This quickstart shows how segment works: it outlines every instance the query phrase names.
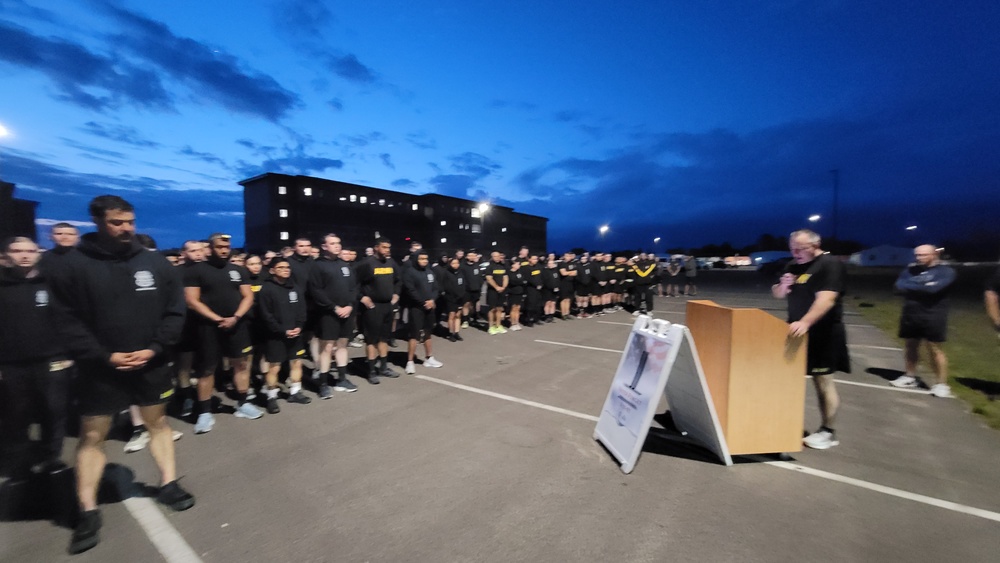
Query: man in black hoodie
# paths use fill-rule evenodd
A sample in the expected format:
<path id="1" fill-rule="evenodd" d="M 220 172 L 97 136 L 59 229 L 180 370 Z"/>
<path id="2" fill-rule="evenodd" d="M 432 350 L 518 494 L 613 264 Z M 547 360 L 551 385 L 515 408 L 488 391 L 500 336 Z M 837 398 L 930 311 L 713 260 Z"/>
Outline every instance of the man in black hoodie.
<path id="1" fill-rule="evenodd" d="M 309 299 L 315 304 L 318 317 L 316 327 L 321 346 L 318 367 L 320 371 L 319 396 L 324 399 L 330 399 L 333 390 L 344 392 L 354 392 L 358 388 L 347 379 L 348 342 L 355 328 L 355 309 L 358 298 L 357 280 L 354 269 L 350 263 L 342 259 L 342 242 L 337 235 L 330 233 L 324 237 L 321 259 L 317 260 L 311 271 L 307 289 Z M 331 373 L 331 364 L 335 360 L 337 376 Z"/>
<path id="2" fill-rule="evenodd" d="M 194 505 L 194 498 L 177 484 L 172 432 L 166 420 L 166 403 L 174 393 L 167 349 L 178 341 L 184 323 L 185 307 L 183 290 L 178 274 L 166 259 L 157 253 L 147 251 L 135 241 L 135 215 L 133 206 L 119 196 L 103 195 L 91 201 L 89 210 L 98 231 L 83 236 L 78 257 L 66 264 L 67 270 L 52 287 L 60 335 L 79 366 L 79 406 L 82 416 L 76 463 L 78 498 L 82 512 L 69 547 L 70 553 L 80 553 L 98 544 L 101 519 L 97 504 L 97 492 L 106 461 L 103 446 L 114 413 L 124 410 L 131 404 L 138 405 L 151 437 L 149 447 L 162 477 L 157 500 L 175 510 L 185 510 Z"/>
<path id="3" fill-rule="evenodd" d="M 24 236 L 8 240 L 2 250 L 7 266 L 0 268 L 0 358 L 0 399 L 0 416 L 3 422 L 0 438 L 0 463 L 4 472 L 16 480 L 26 478 L 33 462 L 38 462 L 34 471 L 46 473 L 61 467 L 60 458 L 65 431 L 70 368 L 72 364 L 61 341 L 52 337 L 56 324 L 50 302 L 49 283 L 39 267 L 39 250 L 36 243 Z M 33 452 L 28 437 L 29 426 L 37 416 L 41 418 L 42 438 Z"/>
<path id="4" fill-rule="evenodd" d="M 405 370 L 407 374 L 415 374 L 415 356 L 418 342 L 424 344 L 426 358 L 422 364 L 427 367 L 438 368 L 444 365 L 434 358 L 431 340 L 436 318 L 435 311 L 436 301 L 440 293 L 439 284 L 434 271 L 429 267 L 429 257 L 427 251 L 419 250 L 411 254 L 410 265 L 403 270 L 404 305 L 408 309 L 409 329 L 408 359 Z"/>
<path id="5" fill-rule="evenodd" d="M 367 348 L 368 370 L 368 381 L 372 384 L 378 384 L 380 376 L 394 378 L 400 375 L 388 365 L 388 340 L 391 336 L 394 306 L 398 303 L 401 289 L 400 266 L 390 257 L 391 241 L 380 237 L 373 248 L 373 255 L 358 263 L 357 272 L 361 296 L 360 302 L 364 308 L 361 318 Z"/>

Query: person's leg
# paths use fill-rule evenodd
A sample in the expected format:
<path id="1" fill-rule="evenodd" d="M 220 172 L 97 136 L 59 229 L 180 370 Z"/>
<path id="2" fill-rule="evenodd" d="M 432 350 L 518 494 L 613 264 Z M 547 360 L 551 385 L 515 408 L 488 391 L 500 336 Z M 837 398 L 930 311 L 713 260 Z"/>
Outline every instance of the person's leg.
<path id="1" fill-rule="evenodd" d="M 920 339 L 912 338 L 905 339 L 904 362 L 905 370 L 907 375 L 916 376 L 918 367 L 919 355 Z"/>
<path id="2" fill-rule="evenodd" d="M 948 361 L 940 343 L 927 341 L 927 345 L 931 366 L 936 376 L 937 383 L 947 385 L 948 381 Z"/>
<path id="3" fill-rule="evenodd" d="M 161 486 L 176 480 L 175 452 L 171 429 L 167 421 L 166 412 L 166 404 L 158 404 L 149 406 L 137 407 L 150 435 L 149 449 L 158 467 L 161 477 Z"/>
<path id="4" fill-rule="evenodd" d="M 234 375 L 234 386 L 238 394 L 245 395 L 249 388 L 250 378 L 249 363 L 247 355 L 230 359 L 230 365 L 232 366 Z"/>
<path id="5" fill-rule="evenodd" d="M 424 342 L 425 358 L 433 358 L 433 350 L 432 339 L 428 331 L 428 333 Z"/>
<path id="6" fill-rule="evenodd" d="M 822 426 L 829 430 L 833 430 L 835 426 L 837 413 L 839 409 L 839 396 L 835 386 L 833 373 L 823 375 L 813 375 L 813 381 L 817 394 L 822 421 Z"/>
<path id="7" fill-rule="evenodd" d="M 4 366 L 3 377 L 0 381 L 0 396 L 4 400 L 0 404 L 0 468 L 2 472 L 18 479 L 26 477 L 30 466 L 30 442 L 28 433 L 32 420 L 33 393 L 32 384 L 36 378 L 38 368 L 33 370 L 31 366 L 12 366 Z"/>
<path id="8" fill-rule="evenodd" d="M 106 462 L 106 456 L 104 452 L 104 442 L 111 425 L 112 416 L 106 415 L 99 416 L 85 416 L 81 418 L 80 435 L 76 455 L 77 497 L 82 511 L 89 511 L 97 508 L 97 494 L 100 481 Z"/>
<path id="9" fill-rule="evenodd" d="M 319 340 L 320 344 L 319 359 L 318 366 L 320 373 L 325 374 L 331 371 L 332 356 L 334 352 L 335 344 L 335 340 L 324 340 L 314 339 Z"/>
<path id="10" fill-rule="evenodd" d="M 417 345 L 417 339 L 411 337 L 408 342 L 408 346 L 407 359 L 408 363 L 414 362 Z"/>
<path id="11" fill-rule="evenodd" d="M 516 304 L 511 306 L 511 324 L 514 326 L 520 326 L 521 306 Z"/>

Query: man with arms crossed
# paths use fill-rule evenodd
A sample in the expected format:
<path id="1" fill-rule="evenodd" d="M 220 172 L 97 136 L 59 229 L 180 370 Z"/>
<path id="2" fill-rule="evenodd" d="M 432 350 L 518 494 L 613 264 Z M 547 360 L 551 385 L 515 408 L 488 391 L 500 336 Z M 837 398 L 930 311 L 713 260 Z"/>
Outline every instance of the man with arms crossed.
<path id="1" fill-rule="evenodd" d="M 812 376 L 822 417 L 822 427 L 802 440 L 805 446 L 816 449 L 826 449 L 839 445 L 834 428 L 839 401 L 833 378 L 835 371 L 851 372 L 845 328 L 842 322 L 842 301 L 845 289 L 846 269 L 843 263 L 821 250 L 819 235 L 809 230 L 802 230 L 791 233 L 789 244 L 793 259 L 787 266 L 779 282 L 771 287 L 774 298 L 788 299 L 789 337 L 800 337 L 809 334 L 807 353 L 807 374 Z"/>
<path id="2" fill-rule="evenodd" d="M 358 388 L 347 379 L 348 342 L 355 328 L 355 308 L 358 298 L 357 280 L 352 265 L 343 259 L 341 239 L 336 235 L 331 233 L 324 236 L 321 256 L 312 269 L 308 283 L 308 296 L 315 305 L 318 316 L 316 331 L 321 344 L 318 367 L 320 371 L 319 396 L 324 399 L 330 399 L 333 390 L 344 392 L 355 392 Z M 333 376 L 330 365 L 335 360 L 337 375 Z"/>
<path id="3" fill-rule="evenodd" d="M 98 231 L 83 236 L 78 258 L 67 264 L 67 270 L 52 287 L 58 316 L 58 329 L 68 348 L 77 360 L 79 369 L 78 395 L 82 419 L 76 459 L 77 493 L 82 513 L 74 531 L 69 551 L 77 554 L 98 544 L 101 519 L 97 504 L 97 491 L 106 462 L 103 446 L 114 413 L 124 410 L 131 404 L 138 405 L 151 437 L 149 447 L 162 477 L 157 500 L 175 510 L 185 510 L 194 505 L 194 498 L 177 484 L 172 432 L 166 420 L 166 403 L 174 393 L 167 351 L 180 337 L 185 315 L 184 294 L 179 277 L 167 260 L 157 253 L 147 251 L 135 240 L 135 215 L 133 206 L 119 196 L 105 195 L 91 201 L 89 210 Z"/>

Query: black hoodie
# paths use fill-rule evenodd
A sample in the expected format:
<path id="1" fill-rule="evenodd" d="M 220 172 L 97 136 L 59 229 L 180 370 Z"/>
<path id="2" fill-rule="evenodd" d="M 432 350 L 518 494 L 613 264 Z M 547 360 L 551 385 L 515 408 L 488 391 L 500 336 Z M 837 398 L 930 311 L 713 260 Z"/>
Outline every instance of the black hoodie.
<path id="1" fill-rule="evenodd" d="M 465 281 L 465 274 L 460 265 L 456 270 L 448 267 L 442 269 L 441 278 L 441 286 L 442 291 L 447 298 L 453 302 L 464 300 L 467 292 Z"/>
<path id="2" fill-rule="evenodd" d="M 66 271 L 52 282 L 53 304 L 57 313 L 57 331 L 72 355 L 83 361 L 98 361 L 107 363 L 112 353 L 150 349 L 157 355 L 153 362 L 167 362 L 163 351 L 178 341 L 182 332 L 186 310 L 183 287 L 179 272 L 159 253 L 146 250 L 134 240 L 126 246 L 101 240 L 99 233 L 88 233 L 82 237 L 77 259 L 66 262 Z"/>
<path id="3" fill-rule="evenodd" d="M 311 271 L 307 289 L 309 300 L 321 311 L 333 313 L 336 307 L 355 307 L 358 299 L 358 284 L 354 269 L 351 264 L 338 258 L 324 257 L 316 261 Z"/>
<path id="4" fill-rule="evenodd" d="M 424 302 L 436 300 L 440 293 L 436 272 L 429 266 L 421 267 L 414 256 L 411 266 L 403 269 L 403 284 L 404 290 L 403 301 L 405 306 L 423 308 Z"/>
<path id="5" fill-rule="evenodd" d="M 0 268 L 0 351 L 0 364 L 38 361 L 55 358 L 66 353 L 62 340 L 52 337 L 56 327 L 54 311 L 50 304 L 50 293 L 49 284 L 43 272 L 29 279 L 13 268 Z"/>
<path id="6" fill-rule="evenodd" d="M 271 337 L 284 337 L 285 331 L 303 327 L 307 316 L 307 310 L 304 297 L 298 285 L 293 283 L 291 279 L 282 284 L 275 278 L 270 278 L 263 286 L 258 295 L 260 318 Z"/>

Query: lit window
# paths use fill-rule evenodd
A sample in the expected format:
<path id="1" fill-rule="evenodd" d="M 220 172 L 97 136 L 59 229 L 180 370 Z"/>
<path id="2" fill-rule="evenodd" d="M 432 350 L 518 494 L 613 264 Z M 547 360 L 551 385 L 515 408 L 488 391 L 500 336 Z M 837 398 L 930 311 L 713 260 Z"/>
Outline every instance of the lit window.
<path id="1" fill-rule="evenodd" d="M 388 206 L 390 208 L 394 207 L 394 204 L 393 203 L 389 203 Z"/>
<path id="2" fill-rule="evenodd" d="M 339 198 L 339 201 L 346 201 L 347 199 L 347 197 L 343 197 L 343 196 Z"/>
<path id="3" fill-rule="evenodd" d="M 496 246 L 497 244 L 496 240 L 495 242 L 494 240 L 492 243 L 492 246 Z"/>
<path id="4" fill-rule="evenodd" d="M 471 210 L 471 214 L 472 218 L 480 218 L 481 216 L 480 210 L 477 208 L 472 208 Z"/>
<path id="5" fill-rule="evenodd" d="M 473 224 L 472 223 L 471 228 L 472 233 L 481 233 L 481 225 L 477 224 Z"/>
<path id="6" fill-rule="evenodd" d="M 418 204 L 414 203 L 415 204 L 412 204 L 411 208 L 413 211 L 417 211 L 419 208 Z"/>
<path id="7" fill-rule="evenodd" d="M 448 221 L 442 220 L 440 223 L 441 226 L 446 226 L 447 222 Z"/>
<path id="8" fill-rule="evenodd" d="M 441 243 L 445 243 L 447 242 L 447 238 L 441 238 Z"/>
<path id="9" fill-rule="evenodd" d="M 287 187 L 285 186 L 278 186 L 278 194 L 281 195 L 285 195 L 287 192 Z"/>
<path id="10" fill-rule="evenodd" d="M 308 187 L 306 188 L 304 188 L 303 191 L 304 196 L 312 196 L 313 193 L 312 188 Z"/>
<path id="11" fill-rule="evenodd" d="M 367 203 L 367 197 L 365 196 L 360 196 L 359 200 L 361 204 Z"/>
<path id="12" fill-rule="evenodd" d="M 288 240 L 289 238 L 289 233 L 286 231 L 282 231 L 279 236 L 280 240 Z"/>
<path id="13" fill-rule="evenodd" d="M 386 200 L 382 199 L 380 199 L 378 203 L 379 203 L 380 206 L 385 206 L 386 204 Z"/>
<path id="14" fill-rule="evenodd" d="M 287 218 L 288 216 L 288 210 L 286 209 L 279 209 L 279 217 L 283 218 Z"/>
<path id="15" fill-rule="evenodd" d="M 501 230 L 501 232 L 507 232 L 507 228 L 505 227 L 504 226 Z"/>

